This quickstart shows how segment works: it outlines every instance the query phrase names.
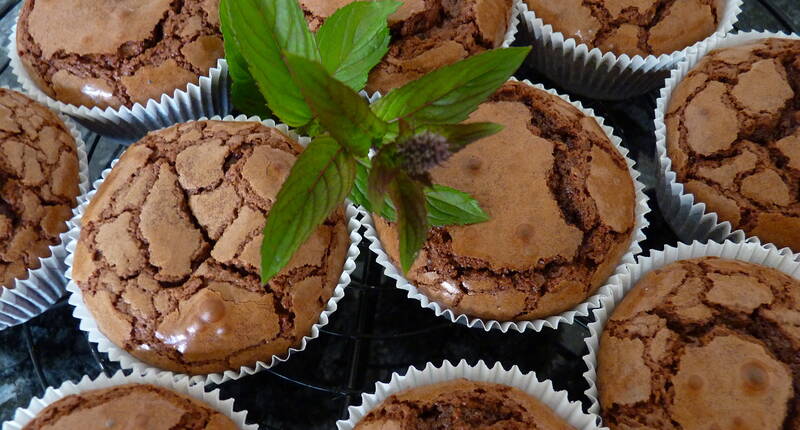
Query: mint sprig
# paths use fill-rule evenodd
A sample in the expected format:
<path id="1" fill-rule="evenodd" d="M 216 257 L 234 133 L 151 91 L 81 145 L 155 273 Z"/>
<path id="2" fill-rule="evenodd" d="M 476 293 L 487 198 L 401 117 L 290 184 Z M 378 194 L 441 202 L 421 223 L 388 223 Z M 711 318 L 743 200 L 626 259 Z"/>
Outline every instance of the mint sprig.
<path id="1" fill-rule="evenodd" d="M 486 221 L 488 217 L 471 195 L 432 182 L 427 170 L 469 143 L 498 132 L 502 127 L 491 123 L 461 123 L 519 67 L 529 48 L 509 48 L 490 51 L 437 70 L 388 94 L 371 107 L 356 91 L 364 87 L 370 70 L 387 53 L 389 41 L 388 17 L 401 5 L 398 1 L 352 2 L 329 17 L 315 36 L 309 30 L 296 0 L 221 0 L 220 12 L 233 84 L 234 105 L 249 112 L 272 111 L 281 121 L 317 136 L 296 161 L 267 217 L 262 246 L 262 281 L 267 282 L 287 264 L 296 250 L 348 195 L 354 202 L 397 222 L 400 240 L 400 259 L 403 270 L 408 271 L 425 241 L 430 226 L 459 225 Z M 372 164 L 367 157 L 370 150 L 375 151 Z"/>

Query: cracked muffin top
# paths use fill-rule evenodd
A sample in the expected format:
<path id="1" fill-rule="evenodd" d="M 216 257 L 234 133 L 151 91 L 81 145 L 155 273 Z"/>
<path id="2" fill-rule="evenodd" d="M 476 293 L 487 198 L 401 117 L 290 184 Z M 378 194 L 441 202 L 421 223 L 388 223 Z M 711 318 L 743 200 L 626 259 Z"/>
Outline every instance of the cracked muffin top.
<path id="1" fill-rule="evenodd" d="M 552 25 L 554 31 L 563 33 L 566 38 L 572 38 L 593 48 L 619 55 L 640 56 L 668 54 L 681 50 L 713 34 L 722 18 L 724 0 L 525 0 L 528 6 L 545 25 Z"/>
<path id="2" fill-rule="evenodd" d="M 234 430 L 238 427 L 229 418 L 200 401 L 193 398 L 159 386 L 144 384 L 127 384 L 104 389 L 94 390 L 67 396 L 49 405 L 22 429 L 25 430 L 54 429 L 87 429 L 100 428 L 112 430 L 137 429 L 160 430 L 178 429 L 209 430 Z"/>
<path id="3" fill-rule="evenodd" d="M 219 27 L 218 0 L 127 0 L 105 1 L 81 0 L 26 0 L 19 17 L 17 35 L 17 48 L 21 61 L 39 89 L 59 101 L 77 106 L 118 108 L 139 103 L 143 105 L 150 99 L 159 100 L 163 94 L 172 95 L 175 89 L 185 89 L 188 83 L 196 83 L 224 56 L 222 36 Z"/>
<path id="4" fill-rule="evenodd" d="M 15 279 L 24 279 L 28 269 L 40 268 L 40 259 L 50 256 L 49 246 L 60 243 L 60 234 L 67 230 L 66 222 L 71 216 L 79 190 L 79 166 L 76 142 L 60 118 L 46 107 L 15 91 L 0 88 L 0 291 L 4 287 L 11 288 L 15 287 Z"/>
<path id="5" fill-rule="evenodd" d="M 356 425 L 355 430 L 380 430 L 384 429 L 403 430 L 488 429 L 521 430 L 570 430 L 574 429 L 545 405 L 536 399 L 516 388 L 500 384 L 468 381 L 464 378 L 415 388 L 391 396 L 374 409 Z"/>
<path id="6" fill-rule="evenodd" d="M 667 149 L 679 182 L 711 211 L 716 212 L 722 221 L 729 221 L 732 225 L 767 242 L 800 251 L 800 140 L 800 40 L 767 39 L 744 45 L 711 52 L 697 64 L 673 91 L 665 117 L 667 132 Z"/>
<path id="7" fill-rule="evenodd" d="M 775 430 L 800 428 L 800 282 L 778 270 L 740 261 L 708 257 L 675 262 L 645 275 L 627 295 L 611 316 L 602 333 L 598 358 L 598 386 L 604 423 L 613 429 L 652 429 L 669 430 L 692 429 L 746 429 Z"/>
<path id="8" fill-rule="evenodd" d="M 150 134 L 127 149 L 98 190 L 83 215 L 81 236 L 76 248 L 72 273 L 98 326 L 111 341 L 143 361 L 159 368 L 193 374 L 204 374 L 234 369 L 286 353 L 290 347 L 297 347 L 317 321 L 339 279 L 349 241 L 343 209 L 337 210 L 300 248 L 286 267 L 266 285 L 260 284 L 260 248 L 265 217 L 302 147 L 280 131 L 253 122 L 201 121 L 173 126 Z"/>
<path id="9" fill-rule="evenodd" d="M 557 314 L 574 307 L 596 291 L 613 271 L 631 244 L 635 221 L 635 195 L 633 182 L 624 159 L 614 147 L 595 119 L 584 115 L 572 105 L 558 97 L 523 83 L 508 82 L 469 117 L 470 122 L 490 121 L 506 126 L 500 133 L 471 144 L 431 171 L 433 182 L 465 191 L 473 196 L 490 217 L 488 222 L 470 225 L 432 228 L 418 258 L 406 276 L 426 296 L 445 307 L 470 316 L 501 321 L 534 319 Z M 395 226 L 376 216 L 375 223 L 383 246 L 396 264 L 399 260 L 399 243 Z"/>
<path id="10" fill-rule="evenodd" d="M 392 38 L 387 55 L 370 73 L 366 89 L 370 92 L 379 91 L 385 94 L 391 90 L 417 79 L 434 70 L 482 52 L 502 46 L 512 11 L 513 0 L 408 0 L 388 19 Z M 312 31 L 318 30 L 322 23 L 338 9 L 352 2 L 352 0 L 299 0 Z"/>

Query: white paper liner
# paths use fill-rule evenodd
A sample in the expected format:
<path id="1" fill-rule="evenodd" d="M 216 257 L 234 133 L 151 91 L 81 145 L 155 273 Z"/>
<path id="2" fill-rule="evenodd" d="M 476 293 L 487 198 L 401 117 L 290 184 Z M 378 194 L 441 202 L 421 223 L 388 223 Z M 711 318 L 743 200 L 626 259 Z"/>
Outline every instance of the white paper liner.
<path id="1" fill-rule="evenodd" d="M 600 417 L 582 412 L 580 402 L 570 402 L 566 391 L 555 391 L 551 381 L 547 380 L 540 381 L 534 373 L 522 373 L 518 367 L 514 366 L 507 370 L 498 362 L 493 367 L 489 367 L 481 360 L 473 367 L 464 360 L 455 365 L 445 360 L 439 368 L 430 362 L 421 370 L 411 366 L 404 375 L 393 373 L 389 383 L 377 382 L 374 393 L 363 393 L 361 406 L 350 406 L 348 420 L 337 421 L 338 430 L 352 430 L 359 421 L 391 395 L 414 388 L 462 378 L 473 381 L 503 384 L 517 388 L 537 399 L 550 408 L 560 417 L 577 430 L 599 429 L 597 423 Z"/>
<path id="2" fill-rule="evenodd" d="M 504 36 L 504 40 L 500 46 L 500 48 L 505 48 L 510 47 L 512 43 L 516 40 L 516 36 L 520 22 L 519 18 L 524 2 L 523 0 L 514 0 L 512 5 L 511 14 L 509 18 L 508 27 L 506 32 Z"/>
<path id="3" fill-rule="evenodd" d="M 243 366 L 237 370 L 227 370 L 223 372 L 203 375 L 191 375 L 163 370 L 141 361 L 113 343 L 100 331 L 93 316 L 83 301 L 82 292 L 77 284 L 73 281 L 71 272 L 75 248 L 80 235 L 81 218 L 94 194 L 111 171 L 111 167 L 103 171 L 100 179 L 94 182 L 94 188 L 87 195 L 87 200 L 76 209 L 76 215 L 72 221 L 74 226 L 67 234 L 67 240 L 66 277 L 69 281 L 66 288 L 71 294 L 68 302 L 75 307 L 73 314 L 80 322 L 80 329 L 87 332 L 89 341 L 97 344 L 97 349 L 101 352 L 108 354 L 109 359 L 119 363 L 123 369 L 131 369 L 140 374 L 150 369 L 157 369 L 171 374 L 178 381 L 188 380 L 192 383 L 217 384 L 251 375 L 286 361 L 295 353 L 305 349 L 309 341 L 319 337 L 321 328 L 328 324 L 330 316 L 337 310 L 338 303 L 344 296 L 346 287 L 352 281 L 350 276 L 356 267 L 355 261 L 359 254 L 358 246 L 362 239 L 358 232 L 361 225 L 358 220 L 356 208 L 347 201 L 345 215 L 350 241 L 342 273 L 331 297 L 320 315 L 319 322 L 312 326 L 311 333 L 303 338 L 299 347 L 289 349 L 286 354 L 272 356 L 268 362 L 259 361 L 249 366 Z M 209 119 L 228 121 L 255 121 L 279 130 L 297 141 L 304 147 L 310 142 L 309 138 L 299 136 L 284 124 L 277 124 L 272 120 L 262 120 L 256 116 L 250 117 L 243 115 L 235 117 L 229 115 L 223 118 L 216 116 Z M 112 168 L 119 159 L 111 163 Z"/>
<path id="4" fill-rule="evenodd" d="M 571 310 L 543 319 L 523 321 L 509 321 L 487 320 L 456 313 L 429 299 L 404 277 L 401 271 L 394 265 L 382 246 L 371 215 L 361 207 L 357 208 L 362 217 L 361 221 L 365 229 L 364 237 L 370 241 L 369 249 L 376 254 L 378 263 L 384 267 L 384 274 L 396 281 L 397 287 L 406 291 L 408 297 L 419 301 L 422 307 L 433 310 L 436 316 L 447 318 L 452 322 L 462 324 L 472 328 L 477 327 L 487 331 L 495 329 L 504 333 L 510 330 L 522 332 L 529 329 L 537 332 L 546 327 L 555 329 L 562 323 L 572 324 L 575 317 L 588 316 L 590 309 L 599 306 L 601 294 L 597 293 Z M 634 229 L 631 235 L 631 245 L 621 259 L 617 271 L 625 264 L 635 262 L 635 256 L 641 252 L 640 242 L 646 238 L 643 231 L 649 224 L 645 216 L 650 211 L 644 185 L 639 180 L 640 174 L 634 167 L 635 162 L 628 157 L 629 151 L 621 144 L 622 140 L 613 134 L 614 130 L 604 124 L 605 120 L 594 113 L 592 109 L 586 108 L 578 101 L 573 102 L 569 97 L 558 93 L 539 84 L 533 84 L 526 79 L 520 82 L 559 97 L 574 106 L 585 115 L 595 118 L 613 145 L 625 160 L 634 184 L 636 199 Z M 369 98 L 370 104 L 380 99 L 380 93 L 375 93 Z M 513 76 L 510 81 L 518 81 Z"/>
<path id="5" fill-rule="evenodd" d="M 602 99 L 619 100 L 643 94 L 662 85 L 670 70 L 689 53 L 693 52 L 702 44 L 719 37 L 731 31 L 741 10 L 742 0 L 721 0 L 723 5 L 722 17 L 719 21 L 716 31 L 707 38 L 681 50 L 669 54 L 641 56 L 617 55 L 612 52 L 604 52 L 597 48 L 591 48 L 587 45 L 554 30 L 551 24 L 545 24 L 523 1 L 521 6 L 523 21 L 534 46 L 528 62 L 531 66 L 568 91 L 585 96 Z"/>
<path id="6" fill-rule="evenodd" d="M 172 95 L 164 93 L 159 100 L 151 99 L 144 105 L 137 103 L 130 107 L 111 108 L 101 109 L 97 107 L 77 106 L 59 101 L 52 98 L 38 88 L 21 62 L 16 44 L 17 25 L 15 21 L 10 37 L 8 51 L 11 69 L 27 95 L 53 109 L 72 117 L 82 125 L 99 134 L 129 143 L 143 137 L 147 132 L 167 127 L 173 124 L 216 115 L 227 115 L 231 110 L 228 91 L 228 67 L 225 59 L 217 60 L 217 66 L 210 69 L 208 75 L 200 77 L 198 83 L 189 83 L 185 89 L 177 88 Z"/>
<path id="7" fill-rule="evenodd" d="M 116 386 L 130 384 L 148 384 L 160 386 L 188 396 L 200 401 L 231 419 L 241 430 L 258 430 L 258 425 L 246 424 L 247 411 L 234 412 L 234 399 L 220 400 L 220 389 L 206 392 L 202 385 L 190 385 L 188 381 L 174 381 L 167 373 L 149 372 L 141 375 L 133 374 L 127 376 L 120 370 L 110 377 L 101 373 L 95 380 L 85 376 L 76 384 L 66 380 L 59 388 L 48 387 L 43 396 L 32 399 L 27 408 L 18 408 L 15 412 L 13 420 L 4 423 L 1 430 L 20 430 L 31 421 L 45 408 L 51 404 L 65 397 L 93 390 L 104 389 Z"/>
<path id="8" fill-rule="evenodd" d="M 676 173 L 671 169 L 672 163 L 667 151 L 667 132 L 664 119 L 673 90 L 699 61 L 709 52 L 716 49 L 741 45 L 756 40 L 766 38 L 783 38 L 800 39 L 800 35 L 788 35 L 784 33 L 762 32 L 747 32 L 735 34 L 730 34 L 724 37 L 701 43 L 696 51 L 689 54 L 672 72 L 657 102 L 655 117 L 656 152 L 658 164 L 656 192 L 659 207 L 665 219 L 679 238 L 685 242 L 696 240 L 702 241 L 711 240 L 719 242 L 729 239 L 738 242 L 744 240 L 746 233 L 741 230 L 733 231 L 732 225 L 728 221 L 720 222 L 716 212 L 706 211 L 705 202 L 695 202 L 694 195 L 685 191 L 682 183 L 678 182 Z"/>
<path id="9" fill-rule="evenodd" d="M 60 243 L 49 247 L 50 255 L 39 259 L 40 267 L 36 269 L 28 269 L 27 278 L 23 280 L 18 279 L 14 280 L 14 288 L 5 288 L 0 285 L 0 330 L 26 322 L 46 311 L 64 295 L 67 282 L 64 278 L 63 274 L 66 269 L 64 261 L 67 253 L 65 237 L 66 233 L 62 233 Z M 56 112 L 57 116 L 63 121 L 75 141 L 79 166 L 79 189 L 76 201 L 77 206 L 82 204 L 89 189 L 89 168 L 86 147 L 81 135 L 74 122 Z M 68 219 L 66 223 L 67 230 L 73 228 L 72 222 Z"/>
<path id="10" fill-rule="evenodd" d="M 722 243 L 712 242 L 703 243 L 696 241 L 689 244 L 679 243 L 677 247 L 667 247 L 662 251 L 652 251 L 650 257 L 640 257 L 637 264 L 628 264 L 602 288 L 605 292 L 600 307 L 592 310 L 595 321 L 589 325 L 590 336 L 585 339 L 588 351 L 583 359 L 588 369 L 583 375 L 589 386 L 585 393 L 591 402 L 589 413 L 600 414 L 599 394 L 596 384 L 597 376 L 596 371 L 597 353 L 599 349 L 600 337 L 604 326 L 616 307 L 645 274 L 679 260 L 683 260 L 708 256 L 712 256 L 749 262 L 777 269 L 795 278 L 800 279 L 800 254 L 793 254 L 788 248 L 780 249 L 771 244 L 762 245 L 756 241 L 740 243 L 727 240 Z"/>

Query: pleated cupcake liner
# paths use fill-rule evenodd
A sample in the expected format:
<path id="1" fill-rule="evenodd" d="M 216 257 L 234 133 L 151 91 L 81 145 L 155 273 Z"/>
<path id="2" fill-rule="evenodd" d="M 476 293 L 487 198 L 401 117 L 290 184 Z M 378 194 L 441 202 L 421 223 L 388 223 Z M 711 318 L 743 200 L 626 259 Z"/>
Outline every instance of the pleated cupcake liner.
<path id="1" fill-rule="evenodd" d="M 528 330 L 540 331 L 546 327 L 556 329 L 561 323 L 572 324 L 576 317 L 588 316 L 590 309 L 598 306 L 603 295 L 602 289 L 572 309 L 546 318 L 522 321 L 508 321 L 488 320 L 469 316 L 465 314 L 456 312 L 430 299 L 416 288 L 404 275 L 402 271 L 394 264 L 382 245 L 370 213 L 359 207 L 362 223 L 365 228 L 364 237 L 370 241 L 369 249 L 376 254 L 376 260 L 384 269 L 384 274 L 395 280 L 397 288 L 407 291 L 407 297 L 418 301 L 423 308 L 431 309 L 435 315 L 472 328 L 479 328 L 486 331 L 499 330 L 504 333 L 510 330 L 521 332 Z M 606 125 L 604 118 L 596 115 L 592 109 L 586 108 L 578 101 L 573 102 L 569 97 L 538 84 L 533 84 L 526 79 L 521 82 L 548 93 L 557 96 L 576 107 L 581 113 L 596 120 L 619 153 L 625 160 L 634 185 L 636 199 L 635 210 L 635 223 L 630 246 L 620 260 L 617 270 L 626 263 L 635 262 L 635 256 L 643 251 L 640 244 L 645 238 L 644 230 L 649 224 L 645 215 L 650 212 L 647 196 L 644 192 L 645 187 L 639 180 L 641 174 L 634 168 L 635 162 L 628 156 L 629 152 L 622 144 L 622 140 L 614 134 L 614 129 Z M 381 98 L 378 92 L 369 97 L 371 104 Z M 512 77 L 511 81 L 518 81 Z"/>
<path id="2" fill-rule="evenodd" d="M 49 96 L 37 86 L 22 63 L 18 53 L 16 41 L 17 27 L 16 22 L 12 29 L 9 41 L 8 54 L 12 71 L 27 95 L 56 111 L 68 115 L 87 128 L 99 134 L 127 144 L 139 139 L 149 132 L 178 123 L 216 115 L 226 115 L 233 109 L 228 92 L 229 82 L 227 61 L 219 58 L 216 66 L 210 69 L 207 75 L 200 77 L 196 83 L 190 83 L 184 88 L 175 89 L 172 94 L 164 94 L 158 99 L 150 99 L 145 104 L 137 103 L 129 107 L 107 108 L 77 106 L 59 101 Z"/>
<path id="3" fill-rule="evenodd" d="M 2 430 L 21 430 L 43 410 L 48 406 L 65 397 L 93 390 L 104 389 L 127 384 L 148 384 L 163 387 L 198 400 L 229 418 L 242 430 L 258 430 L 258 425 L 246 424 L 247 411 L 242 410 L 237 412 L 234 409 L 234 399 L 221 400 L 220 395 L 220 390 L 206 391 L 202 385 L 190 385 L 188 381 L 175 381 L 167 374 L 155 372 L 149 372 L 140 375 L 134 374 L 127 376 L 120 370 L 110 377 L 103 374 L 94 379 L 84 376 L 77 384 L 66 380 L 59 388 L 48 387 L 43 396 L 32 399 L 27 408 L 18 408 L 15 412 L 13 420 L 3 423 Z"/>
<path id="4" fill-rule="evenodd" d="M 511 46 L 516 40 L 516 36 L 519 30 L 520 18 L 521 11 L 524 4 L 524 0 L 514 0 L 512 7 L 511 14 L 509 18 L 507 31 L 504 36 L 504 39 L 499 48 L 506 48 Z"/>
<path id="5" fill-rule="evenodd" d="M 73 259 L 76 246 L 80 236 L 81 219 L 89 203 L 112 169 L 103 170 L 100 179 L 94 182 L 93 190 L 88 193 L 86 201 L 78 207 L 72 222 L 74 226 L 67 234 L 67 242 L 66 277 L 69 281 L 66 288 L 71 294 L 68 302 L 75 307 L 73 314 L 80 322 L 80 329 L 88 334 L 89 341 L 96 344 L 98 351 L 107 354 L 110 360 L 118 363 L 124 369 L 131 369 L 139 374 L 152 369 L 168 373 L 177 381 L 188 381 L 192 384 L 218 384 L 257 373 L 286 361 L 294 354 L 304 350 L 309 342 L 319 337 L 323 326 L 328 325 L 331 315 L 338 309 L 338 302 L 344 297 L 347 287 L 351 281 L 351 274 L 356 268 L 355 261 L 360 252 L 358 246 L 362 239 L 358 232 L 361 225 L 358 219 L 356 207 L 347 202 L 345 215 L 350 242 L 340 278 L 317 323 L 312 326 L 310 334 L 303 337 L 299 346 L 290 348 L 285 354 L 268 357 L 251 365 L 216 373 L 193 375 L 163 370 L 140 360 L 115 344 L 101 332 L 91 312 L 85 305 L 81 289 L 72 278 Z M 304 148 L 310 141 L 309 137 L 300 137 L 284 124 L 277 124 L 272 120 L 263 120 L 257 117 L 249 117 L 242 115 L 235 117 L 229 115 L 223 118 L 216 116 L 210 120 L 237 121 L 252 121 L 261 123 L 268 127 L 275 128 L 299 142 Z M 118 159 L 112 162 L 112 168 L 117 163 Z"/>
<path id="6" fill-rule="evenodd" d="M 526 3 L 522 1 L 521 9 L 522 19 L 532 40 L 533 49 L 528 61 L 531 66 L 568 91 L 584 96 L 601 99 L 619 100 L 643 94 L 662 85 L 670 70 L 686 56 L 697 50 L 699 46 L 717 38 L 731 31 L 741 10 L 743 0 L 724 0 L 722 16 L 714 33 L 705 39 L 683 49 L 669 54 L 641 56 L 617 55 L 612 52 L 604 52 L 554 30 L 552 25 L 544 23 Z"/>
<path id="7" fill-rule="evenodd" d="M 597 384 L 597 355 L 600 348 L 600 340 L 604 326 L 617 306 L 621 303 L 626 295 L 646 274 L 676 261 L 711 256 L 753 263 L 773 268 L 800 280 L 800 254 L 794 254 L 788 249 L 779 249 L 771 244 L 761 244 L 756 240 L 738 243 L 728 240 L 721 243 L 715 242 L 702 243 L 697 241 L 690 244 L 680 243 L 675 247 L 669 246 L 660 251 L 652 251 L 649 257 L 639 257 L 638 263 L 626 265 L 621 272 L 612 277 L 604 288 L 609 292 L 601 301 L 601 306 L 592 311 L 595 321 L 588 325 L 590 336 L 584 340 L 589 352 L 582 358 L 588 369 L 583 375 L 589 387 L 585 392 L 591 403 L 588 412 L 600 415 L 601 409 Z"/>
<path id="8" fill-rule="evenodd" d="M 348 410 L 349 416 L 347 420 L 337 421 L 337 430 L 351 430 L 372 410 L 376 408 L 390 396 L 406 390 L 462 378 L 472 381 L 501 384 L 517 388 L 540 401 L 577 430 L 587 430 L 600 429 L 597 424 L 600 418 L 595 415 L 583 413 L 580 402 L 570 402 L 566 391 L 556 391 L 550 380 L 539 380 L 535 373 L 523 373 L 516 365 L 506 370 L 499 362 L 490 368 L 482 360 L 473 366 L 463 360 L 455 365 L 446 360 L 439 367 L 429 362 L 422 370 L 411 366 L 405 374 L 393 373 L 388 383 L 378 382 L 373 393 L 363 393 L 361 406 L 350 406 Z"/>
<path id="9" fill-rule="evenodd" d="M 727 239 L 737 242 L 743 241 L 747 234 L 741 230 L 734 230 L 730 222 L 720 220 L 717 213 L 706 210 L 706 204 L 696 200 L 694 195 L 686 191 L 684 185 L 678 181 L 676 173 L 672 169 L 672 162 L 668 154 L 665 117 L 673 91 L 700 60 L 712 50 L 742 45 L 757 40 L 767 38 L 785 38 L 800 39 L 800 35 L 789 35 L 785 33 L 763 32 L 744 32 L 710 40 L 699 44 L 697 50 L 689 54 L 672 72 L 660 94 L 655 113 L 656 158 L 658 163 L 656 193 L 659 208 L 665 219 L 677 236 L 686 243 L 693 240 L 722 242 Z"/>
<path id="10" fill-rule="evenodd" d="M 0 330 L 24 323 L 46 311 L 64 295 L 66 288 L 66 281 L 63 276 L 66 266 L 64 261 L 66 256 L 66 233 L 61 233 L 60 242 L 49 247 L 50 256 L 39 258 L 40 267 L 36 269 L 29 269 L 25 279 L 16 279 L 12 288 L 5 288 L 0 285 Z M 86 146 L 79 131 L 74 123 L 64 116 L 57 113 L 58 117 L 62 120 L 75 141 L 79 167 L 79 189 L 76 201 L 78 205 L 82 204 L 89 189 L 89 167 Z M 73 228 L 72 220 L 66 220 L 67 230 Z"/>

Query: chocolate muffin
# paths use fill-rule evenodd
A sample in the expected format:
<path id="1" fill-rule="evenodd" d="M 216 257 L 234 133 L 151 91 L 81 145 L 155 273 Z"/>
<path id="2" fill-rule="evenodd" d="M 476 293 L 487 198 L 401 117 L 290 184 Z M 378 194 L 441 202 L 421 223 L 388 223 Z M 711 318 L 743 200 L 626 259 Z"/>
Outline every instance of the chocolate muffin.
<path id="1" fill-rule="evenodd" d="M 690 46 L 714 33 L 721 19 L 725 0 L 525 0 L 528 6 L 545 25 L 551 25 L 554 31 L 563 33 L 566 38 L 572 38 L 593 48 L 619 55 L 639 56 L 670 54 Z"/>
<path id="2" fill-rule="evenodd" d="M 523 83 L 509 82 L 473 113 L 468 121 L 494 121 L 505 126 L 500 133 L 471 144 L 431 171 L 433 182 L 470 193 L 491 218 L 487 222 L 464 226 L 437 227 L 430 230 L 422 251 L 406 276 L 423 294 L 447 308 L 469 316 L 503 321 L 535 319 L 560 313 L 574 307 L 596 291 L 614 270 L 631 244 L 635 223 L 635 190 L 626 163 L 595 120 L 560 98 Z M 397 231 L 394 225 L 376 217 L 375 224 L 384 248 L 396 264 L 399 260 Z"/>
<path id="3" fill-rule="evenodd" d="M 484 429 L 567 430 L 574 429 L 541 402 L 516 388 L 500 384 L 470 381 L 466 378 L 415 388 L 391 396 L 356 424 L 356 430 L 378 430 L 382 429 L 405 430 L 463 429 Z"/>
<path id="4" fill-rule="evenodd" d="M 129 106 L 138 103 L 144 105 L 150 99 L 159 100 L 163 94 L 172 95 L 175 89 L 185 89 L 188 83 L 196 83 L 224 56 L 222 37 L 219 27 L 218 0 L 126 0 L 104 1 L 62 0 L 26 0 L 19 17 L 17 32 L 17 49 L 21 60 L 37 87 L 51 97 L 68 104 L 98 108 Z"/>
<path id="5" fill-rule="evenodd" d="M 27 270 L 40 268 L 40 259 L 50 256 L 49 246 L 60 244 L 60 234 L 67 230 L 66 222 L 71 216 L 79 190 L 79 166 L 76 142 L 60 118 L 45 107 L 18 92 L 0 88 L 0 288 L 14 288 L 16 279 L 25 279 Z"/>
<path id="6" fill-rule="evenodd" d="M 706 204 L 708 210 L 718 213 L 720 221 L 729 221 L 733 226 L 781 247 L 788 246 L 800 252 L 800 202 L 797 197 L 800 186 L 800 40 L 766 39 L 744 45 L 711 52 L 702 59 L 677 86 L 672 94 L 665 117 L 667 133 L 667 151 L 678 180 L 698 201 Z"/>
<path id="7" fill-rule="evenodd" d="M 137 429 L 159 430 L 180 429 L 234 430 L 238 427 L 226 416 L 195 399 L 162 387 L 148 384 L 129 384 L 103 389 L 94 390 L 67 396 L 49 405 L 22 429 L 25 430 L 54 429 L 91 429 L 100 428 L 112 430 Z"/>
<path id="8" fill-rule="evenodd" d="M 502 45 L 512 11 L 513 0 L 407 0 L 389 19 L 392 40 L 387 54 L 381 63 L 371 71 L 366 89 L 371 92 L 379 91 L 384 94 L 439 68 Z M 352 0 L 299 0 L 312 31 L 316 31 L 326 19 L 338 9 L 352 2 Z"/>
<path id="9" fill-rule="evenodd" d="M 613 429 L 740 429 L 783 430 L 800 428 L 800 281 L 773 269 L 750 263 L 713 257 L 679 261 L 650 272 L 639 281 L 613 313 L 602 332 L 598 360 L 598 386 L 604 422 Z"/>
<path id="10" fill-rule="evenodd" d="M 114 343 L 146 363 L 164 369 L 193 374 L 204 374 L 234 369 L 286 353 L 290 347 L 297 347 L 318 320 L 340 277 L 349 241 L 343 210 L 337 210 L 300 248 L 286 267 L 266 285 L 260 284 L 260 248 L 265 217 L 302 147 L 280 131 L 253 122 L 201 121 L 178 125 L 151 133 L 125 151 L 82 215 L 82 232 L 75 253 L 72 274 L 83 293 L 83 299 L 103 333 Z"/>

